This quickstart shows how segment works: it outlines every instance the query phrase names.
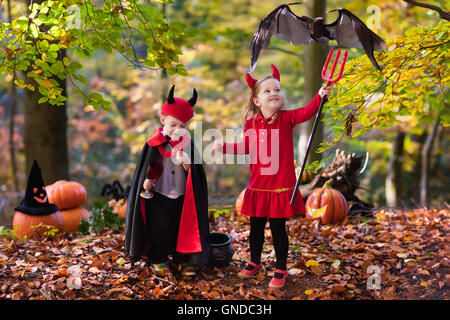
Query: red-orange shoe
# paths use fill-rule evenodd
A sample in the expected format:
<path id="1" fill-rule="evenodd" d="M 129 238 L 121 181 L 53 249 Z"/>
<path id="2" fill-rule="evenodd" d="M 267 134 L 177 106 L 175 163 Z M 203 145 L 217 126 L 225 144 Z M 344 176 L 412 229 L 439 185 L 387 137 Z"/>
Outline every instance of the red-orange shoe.
<path id="1" fill-rule="evenodd" d="M 288 272 L 287 270 L 275 269 L 274 271 L 274 275 L 269 284 L 269 287 L 272 288 L 283 288 L 286 282 Z"/>
<path id="2" fill-rule="evenodd" d="M 249 278 L 257 274 L 263 267 L 262 263 L 257 264 L 253 263 L 255 262 L 249 261 L 246 267 L 238 273 L 238 277 L 241 278 Z"/>

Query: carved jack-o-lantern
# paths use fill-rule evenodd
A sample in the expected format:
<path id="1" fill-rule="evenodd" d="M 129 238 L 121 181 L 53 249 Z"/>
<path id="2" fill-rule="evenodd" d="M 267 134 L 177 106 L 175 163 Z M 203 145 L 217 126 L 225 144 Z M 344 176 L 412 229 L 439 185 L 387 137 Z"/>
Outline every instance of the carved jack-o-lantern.
<path id="1" fill-rule="evenodd" d="M 33 190 L 34 197 L 33 197 L 37 202 L 42 203 L 46 203 L 48 200 L 47 194 L 45 190 L 45 187 L 37 188 L 39 187 L 34 187 Z"/>
<path id="2" fill-rule="evenodd" d="M 57 206 L 48 202 L 48 197 L 42 177 L 41 170 L 35 160 L 30 172 L 24 198 L 15 210 L 16 210 L 13 220 L 13 225 L 18 236 L 36 237 L 41 236 L 46 229 L 42 227 L 37 228 L 35 227 L 41 224 L 54 226 L 61 231 L 65 225 L 61 214 Z"/>
<path id="3" fill-rule="evenodd" d="M 335 189 L 332 189 L 331 186 L 333 179 L 328 180 L 322 188 L 315 189 L 308 198 L 305 205 L 306 209 L 306 217 L 310 219 L 320 219 L 323 224 L 333 223 L 338 223 L 346 217 L 348 209 L 346 200 L 342 193 Z"/>

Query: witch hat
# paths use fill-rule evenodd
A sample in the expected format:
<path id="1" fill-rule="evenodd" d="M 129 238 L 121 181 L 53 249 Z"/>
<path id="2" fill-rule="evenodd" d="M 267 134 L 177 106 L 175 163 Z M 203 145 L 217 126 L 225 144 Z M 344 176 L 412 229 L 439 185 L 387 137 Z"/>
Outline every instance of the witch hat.
<path id="1" fill-rule="evenodd" d="M 34 160 L 29 176 L 26 190 L 24 199 L 22 200 L 20 204 L 15 210 L 26 214 L 35 215 L 48 215 L 53 213 L 59 210 L 57 206 L 48 202 L 47 194 L 45 189 L 45 185 L 41 174 L 41 170 L 36 160 Z"/>

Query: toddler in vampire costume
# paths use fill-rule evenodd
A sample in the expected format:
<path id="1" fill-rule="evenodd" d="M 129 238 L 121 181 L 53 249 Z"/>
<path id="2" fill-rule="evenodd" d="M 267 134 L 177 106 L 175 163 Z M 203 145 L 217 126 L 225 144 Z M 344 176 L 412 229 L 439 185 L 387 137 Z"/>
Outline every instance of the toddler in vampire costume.
<path id="1" fill-rule="evenodd" d="M 194 275 L 195 271 L 192 264 L 208 264 L 210 249 L 209 238 L 207 182 L 200 156 L 186 130 L 186 126 L 194 115 L 193 108 L 197 99 L 197 93 L 194 89 L 192 98 L 188 101 L 174 96 L 174 86 L 172 86 L 167 99 L 162 107 L 160 119 L 163 127 L 158 129 L 147 141 L 142 150 L 133 176 L 127 204 L 125 232 L 125 249 L 127 257 L 134 260 L 138 259 L 143 255 L 147 255 L 152 267 L 160 276 L 169 275 L 168 254 L 172 253 L 173 262 L 181 268 L 183 275 Z M 140 195 L 142 191 L 151 189 L 154 198 L 146 199 Z"/>
<path id="2" fill-rule="evenodd" d="M 245 113 L 244 140 L 240 143 L 225 143 L 220 140 L 215 141 L 215 149 L 225 153 L 250 154 L 250 181 L 245 193 L 241 212 L 250 216 L 250 244 L 251 258 L 246 267 L 237 275 L 242 278 L 248 278 L 256 275 L 258 271 L 262 269 L 261 256 L 264 239 L 264 231 L 267 220 L 269 220 L 276 257 L 276 268 L 272 279 L 269 283 L 269 287 L 280 288 L 285 285 L 287 274 L 288 235 L 286 229 L 286 219 L 296 214 L 305 214 L 305 208 L 301 195 L 297 194 L 294 204 L 290 206 L 290 198 L 296 183 L 294 164 L 293 129 L 297 124 L 309 120 L 318 110 L 322 96 L 329 94 L 330 88 L 324 85 L 309 104 L 303 108 L 291 110 L 285 110 L 286 100 L 281 91 L 280 82 L 280 75 L 278 69 L 272 64 L 272 74 L 258 80 L 253 79 L 247 72 L 246 79 L 252 93 Z M 271 162 L 266 161 L 269 154 L 271 158 Z"/>

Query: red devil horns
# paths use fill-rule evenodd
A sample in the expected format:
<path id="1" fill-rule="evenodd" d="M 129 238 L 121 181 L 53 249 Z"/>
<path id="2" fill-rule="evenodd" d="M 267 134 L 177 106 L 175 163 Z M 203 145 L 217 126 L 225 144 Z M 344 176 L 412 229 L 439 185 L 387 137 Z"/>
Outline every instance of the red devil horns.
<path id="1" fill-rule="evenodd" d="M 248 73 L 246 73 L 246 81 L 251 90 L 253 91 L 255 83 L 258 81 L 251 77 L 252 76 Z"/>
<path id="2" fill-rule="evenodd" d="M 272 74 L 273 77 L 279 81 L 280 81 L 280 75 L 279 71 L 275 65 L 271 64 Z"/>
<path id="3" fill-rule="evenodd" d="M 250 73 L 246 73 L 246 81 L 248 85 L 252 91 L 252 95 L 254 96 L 254 87 L 257 81 L 257 80 L 252 77 L 251 77 Z M 278 79 L 276 80 L 280 81 L 280 75 L 279 71 L 275 65 L 271 64 L 272 74 L 271 74 L 273 78 Z"/>

